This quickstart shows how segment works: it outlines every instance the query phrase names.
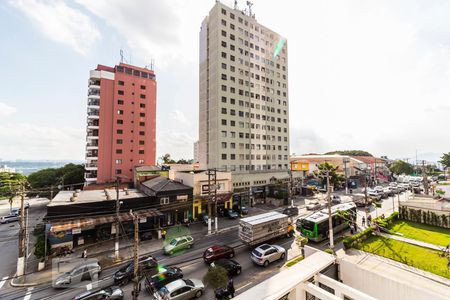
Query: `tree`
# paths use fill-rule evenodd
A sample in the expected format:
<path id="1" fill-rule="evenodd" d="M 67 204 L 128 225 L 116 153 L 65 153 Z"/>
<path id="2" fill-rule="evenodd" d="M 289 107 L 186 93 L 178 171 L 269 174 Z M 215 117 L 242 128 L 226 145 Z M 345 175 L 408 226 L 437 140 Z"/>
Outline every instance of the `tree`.
<path id="1" fill-rule="evenodd" d="M 338 168 L 339 167 L 328 162 L 325 162 L 321 163 L 317 166 L 318 170 L 316 173 L 316 176 L 324 178 L 322 180 L 323 184 L 326 184 L 326 178 L 325 176 L 328 170 L 328 172 L 330 176 L 330 184 L 331 184 L 336 188 L 337 188 L 341 187 L 344 182 L 345 184 L 345 176 L 342 174 L 337 173 Z"/>
<path id="2" fill-rule="evenodd" d="M 17 173 L 1 172 L 0 175 L 0 198 L 4 198 L 3 197 L 11 199 L 15 196 L 16 192 L 20 190 L 22 186 L 23 185 L 27 186 L 27 177 L 21 173 Z"/>
<path id="3" fill-rule="evenodd" d="M 180 164 L 192 164 L 193 162 L 193 160 L 179 159 L 181 160 L 179 160 L 175 163 Z"/>
<path id="4" fill-rule="evenodd" d="M 366 151 L 360 150 L 338 150 L 334 151 L 325 153 L 325 155 L 339 154 L 340 155 L 358 156 L 373 156 L 372 154 Z"/>
<path id="5" fill-rule="evenodd" d="M 51 248 L 49 242 L 45 243 L 45 235 L 39 235 L 35 244 L 34 255 L 39 259 L 44 258 L 46 253 L 50 253 Z M 47 251 L 45 251 L 45 246 L 47 243 Z"/>
<path id="6" fill-rule="evenodd" d="M 163 162 L 165 164 L 175 164 L 176 162 L 176 161 L 172 159 L 170 154 L 167 153 L 161 157 L 160 158 Z"/>
<path id="7" fill-rule="evenodd" d="M 49 168 L 40 170 L 36 172 L 32 173 L 28 176 L 28 181 L 32 189 L 42 189 L 42 191 L 36 192 L 42 195 L 49 195 L 50 191 L 47 189 L 52 186 L 56 188 L 59 185 L 67 186 L 68 185 L 74 188 L 78 188 L 83 186 L 84 180 L 84 166 L 70 163 L 60 168 Z"/>
<path id="8" fill-rule="evenodd" d="M 210 267 L 207 272 L 203 278 L 203 282 L 207 285 L 209 285 L 214 289 L 215 289 L 226 286 L 228 281 L 228 277 L 227 272 L 224 268 L 219 266 L 214 266 L 216 267 Z"/>
<path id="9" fill-rule="evenodd" d="M 446 153 L 444 153 L 439 162 L 446 168 L 450 168 L 450 152 Z"/>
<path id="10" fill-rule="evenodd" d="M 407 174 L 412 174 L 414 171 L 414 169 L 412 165 L 408 163 L 401 160 L 397 160 L 393 162 L 390 167 L 389 166 L 391 172 L 397 175 L 404 174 L 409 175 Z"/>

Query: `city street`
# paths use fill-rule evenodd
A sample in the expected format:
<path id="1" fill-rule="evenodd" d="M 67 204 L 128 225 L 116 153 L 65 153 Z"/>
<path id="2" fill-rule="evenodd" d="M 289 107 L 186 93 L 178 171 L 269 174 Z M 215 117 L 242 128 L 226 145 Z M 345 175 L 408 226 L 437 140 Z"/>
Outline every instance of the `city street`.
<path id="1" fill-rule="evenodd" d="M 162 250 L 147 254 L 152 254 L 164 266 L 178 266 L 183 270 L 184 278 L 191 278 L 202 279 L 207 270 L 207 265 L 202 261 L 201 257 L 206 248 L 215 244 L 224 244 L 235 247 L 236 259 L 242 266 L 243 273 L 235 278 L 235 286 L 238 294 L 278 272 L 284 262 L 279 261 L 265 268 L 254 265 L 250 259 L 250 248 L 242 245 L 238 237 L 238 230 L 234 225 L 230 230 L 208 236 L 197 238 L 193 248 L 171 257 L 163 255 Z M 50 284 L 41 285 L 34 287 L 14 288 L 4 284 L 2 288 L 0 283 L 0 299 L 22 299 L 26 300 L 37 299 L 69 299 L 89 288 L 98 288 L 86 282 L 82 287 L 63 290 L 54 289 Z M 375 217 L 384 213 L 387 217 L 392 211 L 393 204 L 397 211 L 398 200 L 403 201 L 407 199 L 407 194 L 403 193 L 383 200 L 381 208 L 373 209 L 368 213 Z M 2 276 L 14 275 L 17 252 L 17 237 L 8 242 L 11 251 L 7 253 L 11 258 L 2 261 Z M 122 266 L 116 266 L 102 272 L 99 282 L 97 287 L 107 287 L 113 284 L 112 275 Z M 309 200 L 299 199 L 294 199 L 295 205 L 299 207 L 299 214 L 296 218 L 308 215 L 315 211 L 306 211 L 305 205 Z M 31 204 L 35 212 L 30 211 L 36 221 L 43 214 L 43 210 L 39 204 Z M 273 241 L 289 250 L 293 240 L 285 238 Z M 322 250 L 328 248 L 328 240 L 317 244 L 309 242 L 309 246 Z M 131 299 L 132 282 L 123 288 L 127 299 Z M 361 226 L 361 218 L 366 215 L 363 208 L 358 208 L 357 224 Z M 2 231 L 14 236 L 18 230 L 18 224 L 14 224 L 13 231 L 2 229 Z M 213 299 L 212 289 L 207 288 L 203 299 Z M 142 291 L 140 297 L 147 299 L 148 295 L 142 282 Z M 281 212 L 285 207 L 273 209 Z M 231 224 L 228 220 L 218 224 Z M 336 249 L 340 248 L 343 244 L 337 243 Z M 263 209 L 259 209 L 259 213 L 265 212 Z M 239 223 L 237 219 L 234 223 Z M 339 233 L 336 237 L 343 234 Z"/>
<path id="2" fill-rule="evenodd" d="M 18 245 L 19 221 L 7 224 L 0 224 L 0 247 L 2 250 L 2 258 L 0 261 L 0 278 L 10 277 L 15 274 L 16 270 L 18 251 Z M 33 257 L 33 247 L 35 243 L 35 238 L 32 233 L 34 226 L 40 222 L 41 222 L 46 212 L 46 206 L 49 200 L 45 198 L 41 198 L 39 199 L 27 199 L 26 202 L 30 203 L 28 222 L 28 228 L 30 228 L 29 235 L 29 250 L 28 252 L 31 260 Z M 10 206 L 8 201 L 2 201 L 0 208 L 0 217 L 9 214 L 10 210 Z M 20 207 L 20 201 L 15 200 L 12 207 Z"/>

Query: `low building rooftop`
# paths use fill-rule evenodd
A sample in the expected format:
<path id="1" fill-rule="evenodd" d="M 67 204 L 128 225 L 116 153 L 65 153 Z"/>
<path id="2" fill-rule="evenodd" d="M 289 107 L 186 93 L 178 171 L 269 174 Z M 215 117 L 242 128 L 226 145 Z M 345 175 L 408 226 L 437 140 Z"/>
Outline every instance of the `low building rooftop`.
<path id="1" fill-rule="evenodd" d="M 407 206 L 412 208 L 425 209 L 431 209 L 441 211 L 450 211 L 450 200 L 448 199 L 437 199 L 431 196 L 421 195 L 414 195 L 409 197 L 408 201 L 401 202 L 401 206 Z"/>
<path id="2" fill-rule="evenodd" d="M 116 189 L 106 189 L 107 193 L 105 193 L 105 190 L 93 190 L 81 191 L 77 193 L 72 190 L 68 191 L 60 191 L 47 206 L 51 207 L 54 206 L 68 205 L 84 203 L 88 203 L 104 201 L 110 201 L 116 199 Z M 130 199 L 144 197 L 148 197 L 142 193 L 135 189 L 119 189 L 119 199 Z M 74 201 L 71 201 L 71 199 L 76 194 Z M 111 197 L 108 200 L 107 194 Z"/>

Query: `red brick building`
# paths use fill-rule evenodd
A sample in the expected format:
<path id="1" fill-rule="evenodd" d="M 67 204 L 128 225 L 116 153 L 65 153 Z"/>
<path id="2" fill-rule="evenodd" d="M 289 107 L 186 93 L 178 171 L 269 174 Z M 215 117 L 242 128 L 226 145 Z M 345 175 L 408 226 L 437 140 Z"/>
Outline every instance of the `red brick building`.
<path id="1" fill-rule="evenodd" d="M 122 182 L 131 182 L 133 177 L 133 167 L 143 165 L 154 165 L 156 157 L 156 83 L 154 71 L 126 64 L 121 63 L 113 67 L 98 65 L 96 69 L 90 72 L 88 95 L 87 118 L 86 171 L 85 176 L 86 184 L 112 182 L 119 176 Z"/>

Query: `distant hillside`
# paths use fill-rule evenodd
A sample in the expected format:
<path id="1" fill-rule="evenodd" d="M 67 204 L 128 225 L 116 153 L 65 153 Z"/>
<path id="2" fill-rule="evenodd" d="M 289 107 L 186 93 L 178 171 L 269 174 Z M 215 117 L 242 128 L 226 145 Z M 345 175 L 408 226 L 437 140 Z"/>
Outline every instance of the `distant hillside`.
<path id="1" fill-rule="evenodd" d="M 372 154 L 366 151 L 360 150 L 338 150 L 334 151 L 325 153 L 325 155 L 339 154 L 340 155 L 358 156 L 373 156 Z"/>

